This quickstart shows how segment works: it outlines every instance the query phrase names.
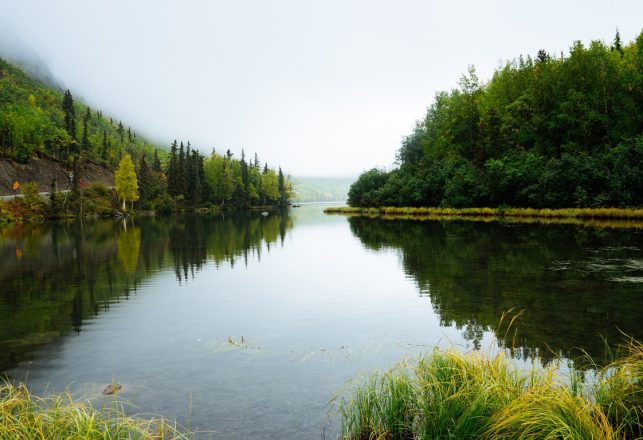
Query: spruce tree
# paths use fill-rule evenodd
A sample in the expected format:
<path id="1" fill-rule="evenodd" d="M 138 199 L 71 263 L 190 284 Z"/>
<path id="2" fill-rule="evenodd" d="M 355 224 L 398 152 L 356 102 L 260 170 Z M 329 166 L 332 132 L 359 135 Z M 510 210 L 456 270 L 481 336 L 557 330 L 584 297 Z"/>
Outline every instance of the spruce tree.
<path id="1" fill-rule="evenodd" d="M 170 157 L 167 172 L 168 192 L 171 196 L 175 197 L 179 194 L 178 189 L 178 167 L 177 146 L 177 142 L 175 139 L 171 146 Z"/>
<path id="2" fill-rule="evenodd" d="M 149 201 L 150 192 L 152 188 L 152 178 L 151 171 L 147 163 L 145 154 L 143 154 L 140 161 L 138 176 L 138 179 L 140 183 L 139 188 L 139 193 L 141 201 L 145 202 Z"/>
<path id="3" fill-rule="evenodd" d="M 101 157 L 103 160 L 107 160 L 109 147 L 109 144 L 106 131 L 105 129 L 103 132 L 103 139 L 101 147 Z"/>
<path id="4" fill-rule="evenodd" d="M 90 150 L 91 146 L 88 135 L 88 123 L 91 116 L 91 112 L 88 106 L 85 115 L 83 119 L 83 132 L 81 144 L 81 151 L 86 151 Z"/>
<path id="5" fill-rule="evenodd" d="M 185 151 L 183 141 L 180 144 L 178 160 L 177 185 L 177 195 L 181 195 L 185 196 L 187 183 L 186 172 L 186 166 Z"/>
<path id="6" fill-rule="evenodd" d="M 74 109 L 73 98 L 69 89 L 64 92 L 63 102 L 62 106 L 64 114 L 64 122 L 65 128 L 69 135 L 75 140 L 77 135 L 76 132 L 75 111 Z"/>
<path id="7" fill-rule="evenodd" d="M 240 163 L 240 170 L 243 187 L 243 191 L 247 191 L 248 185 L 248 165 L 246 161 L 245 160 L 245 153 L 243 149 L 242 148 L 242 153 Z"/>
<path id="8" fill-rule="evenodd" d="M 153 171 L 157 173 L 161 173 L 161 163 L 158 154 L 158 150 L 155 149 L 154 154 L 153 162 L 152 167 Z"/>
<path id="9" fill-rule="evenodd" d="M 279 167 L 278 172 L 278 182 L 279 202 L 280 206 L 285 206 L 286 202 L 285 180 L 284 177 L 281 167 Z"/>
<path id="10" fill-rule="evenodd" d="M 122 122 L 119 121 L 117 132 L 118 133 L 121 144 L 121 146 L 124 142 L 124 127 L 122 123 Z"/>
<path id="11" fill-rule="evenodd" d="M 623 51 L 621 39 L 619 30 L 617 28 L 612 49 L 612 50 L 616 50 L 622 55 L 623 55 Z"/>

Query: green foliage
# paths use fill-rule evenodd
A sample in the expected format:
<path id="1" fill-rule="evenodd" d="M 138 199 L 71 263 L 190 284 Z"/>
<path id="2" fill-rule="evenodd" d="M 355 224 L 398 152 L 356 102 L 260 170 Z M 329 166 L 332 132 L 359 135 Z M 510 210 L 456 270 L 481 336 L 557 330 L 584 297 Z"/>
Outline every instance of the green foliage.
<path id="1" fill-rule="evenodd" d="M 207 183 L 208 194 L 205 200 L 222 207 L 229 206 L 242 208 L 253 205 L 276 205 L 285 206 L 289 204 L 293 196 L 292 183 L 279 168 L 279 173 L 265 165 L 262 171 L 256 154 L 254 162 L 246 163 L 244 154 L 241 160 L 234 159 L 231 154 L 221 155 L 214 152 L 203 162 L 203 181 Z"/>
<path id="2" fill-rule="evenodd" d="M 73 99 L 72 94 L 69 90 L 62 92 L 50 87 L 4 60 L 0 59 L 0 157 L 7 157 L 24 163 L 35 153 L 43 154 L 61 161 L 66 161 L 80 154 L 82 158 L 90 159 L 105 164 L 113 169 L 127 150 L 136 161 L 144 152 L 151 156 L 154 150 L 154 145 L 137 135 L 127 140 L 122 134 L 121 127 L 117 127 L 112 120 L 104 118 L 101 111 L 91 111 L 89 107 Z M 76 119 L 82 115 L 82 124 Z M 81 125 L 79 134 L 77 125 Z"/>
<path id="3" fill-rule="evenodd" d="M 123 203 L 123 208 L 124 210 L 126 201 L 133 202 L 139 199 L 137 177 L 130 154 L 126 154 L 120 162 L 115 172 L 115 189 L 119 197 Z"/>
<path id="4" fill-rule="evenodd" d="M 580 207 L 630 207 L 643 205 L 643 73 L 643 33 L 633 42 L 623 46 L 618 35 L 611 49 L 598 40 L 585 47 L 578 41 L 572 46 L 568 58 L 555 58 L 541 50 L 536 59 L 521 57 L 499 68 L 487 84 L 481 85 L 472 68 L 461 80 L 457 89 L 437 94 L 424 119 L 418 122 L 413 133 L 403 141 L 397 157 L 400 167 L 390 172 L 370 170 L 363 173 L 349 190 L 349 205 L 354 206 L 435 206 L 458 207 L 503 205 L 539 208 Z"/>
<path id="5" fill-rule="evenodd" d="M 125 405 L 116 401 L 111 407 L 100 410 L 95 408 L 88 402 L 77 401 L 69 394 L 40 397 L 32 395 L 25 384 L 15 385 L 3 382 L 0 387 L 0 438 L 18 440 L 73 439 L 94 440 L 138 439 L 142 440 L 163 439 L 187 439 L 193 437 L 178 431 L 175 424 L 162 419 L 146 419 L 127 415 L 124 409 Z"/>
<path id="6" fill-rule="evenodd" d="M 340 412 L 342 420 L 341 438 L 347 440 L 373 438 L 400 439 L 532 439 L 559 438 L 582 439 L 639 438 L 641 430 L 640 408 L 641 358 L 641 343 L 632 343 L 632 353 L 598 372 L 598 383 L 594 386 L 574 385 L 581 388 L 577 393 L 567 385 L 555 366 L 540 369 L 534 365 L 528 372 L 511 365 L 502 354 L 489 357 L 477 351 L 465 354 L 452 350 L 444 351 L 436 350 L 413 363 L 403 363 L 383 374 L 373 375 L 354 389 L 349 399 L 341 401 Z M 626 394 L 633 399 L 621 406 L 622 399 L 615 393 L 604 399 L 596 390 L 609 385 L 613 377 L 624 378 L 636 387 L 638 395 Z M 616 406 L 629 417 L 628 423 L 623 423 L 607 415 L 605 404 Z"/>

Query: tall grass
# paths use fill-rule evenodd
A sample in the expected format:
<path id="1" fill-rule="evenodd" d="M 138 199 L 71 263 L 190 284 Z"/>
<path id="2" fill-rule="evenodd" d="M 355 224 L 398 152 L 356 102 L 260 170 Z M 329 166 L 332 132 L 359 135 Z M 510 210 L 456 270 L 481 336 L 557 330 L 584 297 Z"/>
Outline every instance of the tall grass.
<path id="1" fill-rule="evenodd" d="M 558 209 L 506 208 L 450 208 L 428 207 L 393 207 L 371 208 L 347 207 L 330 207 L 323 211 L 328 214 L 338 214 L 364 216 L 387 219 L 442 220 L 457 220 L 480 221 L 486 222 L 502 220 L 509 222 L 527 223 L 564 224 L 584 224 L 599 227 L 624 227 L 643 228 L 643 208 L 580 208 Z"/>
<path id="2" fill-rule="evenodd" d="M 565 379 L 554 365 L 543 369 L 535 366 L 524 372 L 511 364 L 502 352 L 492 356 L 474 352 L 464 354 L 453 350 L 436 350 L 412 362 L 407 361 L 384 373 L 371 375 L 352 390 L 349 397 L 341 401 L 339 408 L 341 420 L 341 438 L 346 440 L 369 439 L 572 439 L 628 439 L 641 438 L 642 409 L 643 351 L 641 343 L 631 343 L 629 355 L 598 371 L 595 383 L 578 384 Z"/>
<path id="3" fill-rule="evenodd" d="M 75 401 L 70 394 L 62 394 L 46 398 L 33 396 L 24 384 L 14 385 L 7 383 L 0 383 L 0 440 L 45 440 L 56 439 L 81 440 L 153 439 L 164 440 L 168 439 L 183 440 L 191 437 L 179 432 L 176 425 L 163 419 L 147 419 L 127 415 L 122 405 L 114 399 L 111 406 L 102 410 L 95 409 L 90 403 Z"/>

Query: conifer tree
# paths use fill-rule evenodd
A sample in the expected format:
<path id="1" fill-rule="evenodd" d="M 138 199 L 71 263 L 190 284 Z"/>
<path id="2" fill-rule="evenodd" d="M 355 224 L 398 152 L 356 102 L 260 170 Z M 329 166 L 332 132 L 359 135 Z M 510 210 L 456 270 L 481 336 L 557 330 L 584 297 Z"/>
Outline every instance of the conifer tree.
<path id="1" fill-rule="evenodd" d="M 91 112 L 88 106 L 85 115 L 83 119 L 83 132 L 81 144 L 81 149 L 82 151 L 86 151 L 90 150 L 91 146 L 88 135 L 88 123 L 91 116 Z"/>
<path id="2" fill-rule="evenodd" d="M 64 114 L 64 122 L 65 128 L 69 135 L 75 140 L 77 135 L 76 132 L 75 112 L 74 108 L 73 99 L 70 90 L 66 90 L 64 94 L 62 107 Z"/>
<path id="3" fill-rule="evenodd" d="M 281 167 L 279 167 L 278 170 L 278 183 L 279 201 L 279 205 L 284 207 L 287 202 L 286 193 L 286 189 L 284 177 Z"/>
<path id="4" fill-rule="evenodd" d="M 171 146 L 170 159 L 168 165 L 167 173 L 168 189 L 168 193 L 173 197 L 178 195 L 178 167 L 177 146 L 177 142 L 175 139 Z"/>
<path id="5" fill-rule="evenodd" d="M 245 160 L 245 153 L 243 149 L 242 148 L 242 153 L 240 163 L 240 169 L 241 179 L 243 187 L 244 192 L 247 191 L 248 185 L 248 165 Z"/>
<path id="6" fill-rule="evenodd" d="M 118 133 L 121 144 L 121 146 L 124 142 L 124 127 L 122 123 L 122 122 L 119 121 L 117 132 Z"/>
<path id="7" fill-rule="evenodd" d="M 153 171 L 157 173 L 161 173 L 161 163 L 158 154 L 158 150 L 155 149 L 154 154 L 153 162 L 152 167 Z"/>
<path id="8" fill-rule="evenodd" d="M 101 157 L 103 160 L 107 160 L 108 152 L 109 148 L 109 144 L 106 130 L 104 130 L 103 133 L 103 139 L 101 147 Z"/>
<path id="9" fill-rule="evenodd" d="M 621 39 L 619 30 L 617 28 L 612 49 L 613 50 L 617 50 L 622 55 L 623 55 L 623 51 Z"/>
<path id="10" fill-rule="evenodd" d="M 152 179 L 151 171 L 147 163 L 145 154 L 143 154 L 140 161 L 138 176 L 138 179 L 140 183 L 139 193 L 140 195 L 140 199 L 144 202 L 149 201 L 150 197 L 150 192 L 153 186 Z"/>
<path id="11" fill-rule="evenodd" d="M 185 151 L 183 141 L 180 144 L 178 160 L 177 179 L 177 195 L 181 195 L 185 196 L 187 183 L 186 172 L 186 168 Z"/>

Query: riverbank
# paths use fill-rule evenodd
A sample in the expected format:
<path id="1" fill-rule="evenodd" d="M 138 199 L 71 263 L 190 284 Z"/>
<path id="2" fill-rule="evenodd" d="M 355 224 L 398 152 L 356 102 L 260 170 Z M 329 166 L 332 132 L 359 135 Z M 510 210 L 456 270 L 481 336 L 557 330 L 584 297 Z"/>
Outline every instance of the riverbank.
<path id="1" fill-rule="evenodd" d="M 0 383 L 0 438 L 18 440 L 77 439 L 89 440 L 124 439 L 151 439 L 186 440 L 193 437 L 182 432 L 175 423 L 161 418 L 152 418 L 128 415 L 123 408 L 131 406 L 113 399 L 100 411 L 90 401 L 74 399 L 70 394 L 63 394 L 46 397 L 33 396 L 24 384 L 14 385 L 7 383 Z"/>
<path id="2" fill-rule="evenodd" d="M 600 227 L 618 227 L 643 228 L 643 208 L 574 208 L 552 209 L 512 208 L 450 208 L 428 207 L 390 207 L 372 208 L 350 207 L 330 207 L 323 210 L 327 214 L 335 214 L 363 216 L 386 219 L 441 220 L 459 220 L 488 222 L 501 221 L 512 223 L 572 224 L 579 224 Z"/>
<path id="3" fill-rule="evenodd" d="M 21 188 L 21 193 L 14 196 L 0 197 L 0 224 L 7 223 L 39 223 L 50 220 L 85 218 L 115 218 L 131 216 L 145 216 L 164 215 L 190 211 L 206 213 L 210 212 L 215 213 L 236 210 L 246 210 L 250 212 L 271 212 L 279 208 L 271 205 L 260 205 L 243 208 L 214 206 L 210 204 L 199 207 L 193 207 L 182 205 L 169 197 L 164 205 L 156 205 L 156 210 L 150 209 L 138 209 L 123 211 L 114 190 L 99 183 L 92 184 L 85 188 L 79 190 L 77 194 L 72 191 L 58 191 L 47 193 L 38 192 L 37 183 L 26 183 Z"/>
<path id="4" fill-rule="evenodd" d="M 572 368 L 568 376 L 562 375 L 555 364 L 541 369 L 534 366 L 526 371 L 519 370 L 501 353 L 494 356 L 487 356 L 477 351 L 464 354 L 453 350 L 437 350 L 416 360 L 402 363 L 388 371 L 371 376 L 353 389 L 349 398 L 341 401 L 342 439 L 351 440 L 370 438 L 404 439 L 419 438 L 486 438 L 490 439 L 521 438 L 529 439 L 552 438 L 633 439 L 643 435 L 643 410 L 640 405 L 643 395 L 643 345 L 633 340 L 627 348 L 628 354 L 596 372 L 595 381 L 584 381 L 580 373 Z"/>

